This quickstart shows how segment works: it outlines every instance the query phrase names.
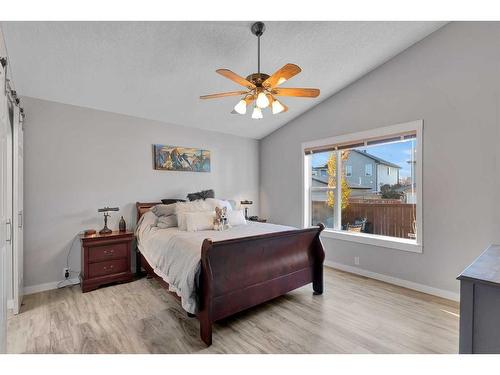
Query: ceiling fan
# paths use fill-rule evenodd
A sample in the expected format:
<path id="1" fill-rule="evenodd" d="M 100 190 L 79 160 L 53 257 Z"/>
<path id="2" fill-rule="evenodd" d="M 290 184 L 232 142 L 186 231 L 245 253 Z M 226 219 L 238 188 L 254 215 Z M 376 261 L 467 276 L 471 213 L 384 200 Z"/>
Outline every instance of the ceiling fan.
<path id="1" fill-rule="evenodd" d="M 227 92 L 200 96 L 200 99 L 211 99 L 232 96 L 243 96 L 241 100 L 236 104 L 232 113 L 245 114 L 247 110 L 247 106 L 252 104 L 255 101 L 251 119 L 263 119 L 262 109 L 270 106 L 273 114 L 277 114 L 288 110 L 288 107 L 279 101 L 275 96 L 285 96 L 315 98 L 319 95 L 320 90 L 313 88 L 280 88 L 279 85 L 301 72 L 301 68 L 297 65 L 288 63 L 270 76 L 260 72 L 260 38 L 263 34 L 265 30 L 265 26 L 263 22 L 257 22 L 252 25 L 251 32 L 258 37 L 258 66 L 257 73 L 251 74 L 245 78 L 242 77 L 228 69 L 220 69 L 216 70 L 217 73 L 233 81 L 246 88 L 246 90 Z"/>

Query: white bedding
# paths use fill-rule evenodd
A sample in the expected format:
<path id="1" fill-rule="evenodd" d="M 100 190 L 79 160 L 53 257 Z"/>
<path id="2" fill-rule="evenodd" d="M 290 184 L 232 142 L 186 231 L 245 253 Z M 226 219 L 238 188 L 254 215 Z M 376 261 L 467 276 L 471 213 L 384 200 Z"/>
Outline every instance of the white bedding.
<path id="1" fill-rule="evenodd" d="M 196 313 L 198 304 L 197 291 L 198 279 L 200 270 L 201 248 L 204 239 L 209 238 L 216 241 L 297 229 L 293 227 L 255 222 L 250 222 L 246 225 L 241 225 L 222 231 L 209 230 L 194 232 L 181 231 L 177 227 L 161 229 L 155 226 L 156 216 L 151 212 L 146 212 L 139 222 L 136 231 L 140 251 L 157 274 L 169 284 L 171 290 L 181 297 L 182 306 L 188 313 Z"/>

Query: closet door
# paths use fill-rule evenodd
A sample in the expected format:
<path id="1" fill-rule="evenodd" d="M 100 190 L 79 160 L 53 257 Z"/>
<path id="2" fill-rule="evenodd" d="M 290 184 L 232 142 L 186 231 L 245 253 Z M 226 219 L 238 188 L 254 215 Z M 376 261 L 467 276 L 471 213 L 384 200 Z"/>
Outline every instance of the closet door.
<path id="1" fill-rule="evenodd" d="M 6 287 L 7 275 L 11 276 L 11 271 L 6 269 L 6 254 L 11 251 L 12 239 L 11 203 L 12 199 L 11 191 L 10 187 L 12 183 L 11 169 L 9 165 L 10 156 L 9 151 L 12 140 L 11 128 L 8 122 L 7 113 L 7 101 L 5 93 L 5 70 L 0 63 L 0 353 L 6 352 L 6 336 L 7 314 L 7 292 Z"/>
<path id="2" fill-rule="evenodd" d="M 23 132 L 20 114 L 19 107 L 15 105 L 14 110 L 13 133 L 13 223 L 13 274 L 13 314 L 19 314 L 22 302 L 24 282 L 23 277 L 23 229 L 24 225 L 23 201 Z"/>

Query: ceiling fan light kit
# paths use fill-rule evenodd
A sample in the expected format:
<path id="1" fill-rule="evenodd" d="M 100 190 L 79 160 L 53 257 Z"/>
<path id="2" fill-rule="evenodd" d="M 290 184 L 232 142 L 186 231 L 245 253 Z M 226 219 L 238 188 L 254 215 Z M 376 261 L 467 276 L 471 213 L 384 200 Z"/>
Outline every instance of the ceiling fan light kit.
<path id="1" fill-rule="evenodd" d="M 277 114 L 282 112 L 286 109 L 285 108 L 278 100 L 274 100 L 272 103 L 272 112 L 273 114 Z"/>
<path id="2" fill-rule="evenodd" d="M 256 104 L 258 107 L 262 109 L 268 107 L 270 103 L 270 102 L 266 95 L 262 90 L 258 95 L 257 97 Z"/>
<path id="3" fill-rule="evenodd" d="M 301 72 L 301 68 L 294 64 L 287 64 L 270 76 L 260 72 L 260 38 L 263 34 L 265 30 L 265 24 L 262 22 L 255 22 L 251 28 L 252 33 L 258 38 L 258 54 L 257 58 L 258 66 L 257 73 L 251 74 L 244 78 L 233 72 L 227 69 L 220 69 L 216 70 L 217 73 L 245 87 L 248 91 L 236 91 L 200 96 L 200 99 L 210 99 L 231 96 L 239 96 L 243 95 L 243 97 L 234 107 L 232 113 L 243 115 L 247 113 L 247 106 L 251 104 L 255 101 L 253 111 L 251 115 L 252 119 L 263 119 L 262 109 L 270 107 L 273 114 L 277 114 L 288 111 L 288 107 L 276 99 L 275 96 L 287 96 L 313 98 L 317 97 L 320 93 L 320 89 L 304 88 L 279 88 L 277 87 L 291 78 Z"/>
<path id="4" fill-rule="evenodd" d="M 262 119 L 263 117 L 262 109 L 257 106 L 255 106 L 252 115 L 252 119 Z"/>
<path id="5" fill-rule="evenodd" d="M 242 115 L 246 114 L 246 110 L 247 104 L 245 100 L 243 99 L 242 99 L 235 105 L 234 109 L 237 113 Z"/>

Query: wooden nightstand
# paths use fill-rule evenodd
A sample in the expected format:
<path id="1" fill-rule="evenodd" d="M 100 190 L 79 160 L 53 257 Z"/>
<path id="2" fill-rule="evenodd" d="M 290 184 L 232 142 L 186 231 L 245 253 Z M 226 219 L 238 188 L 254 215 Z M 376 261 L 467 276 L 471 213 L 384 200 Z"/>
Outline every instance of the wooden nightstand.
<path id="1" fill-rule="evenodd" d="M 82 272 L 80 276 L 82 291 L 87 292 L 98 288 L 99 286 L 116 282 L 128 282 L 132 280 L 133 276 L 131 269 L 131 244 L 134 239 L 134 233 L 129 231 L 123 232 L 113 231 L 112 233 L 103 235 L 97 234 L 87 236 L 81 235 L 80 237 L 82 246 L 81 255 Z"/>

